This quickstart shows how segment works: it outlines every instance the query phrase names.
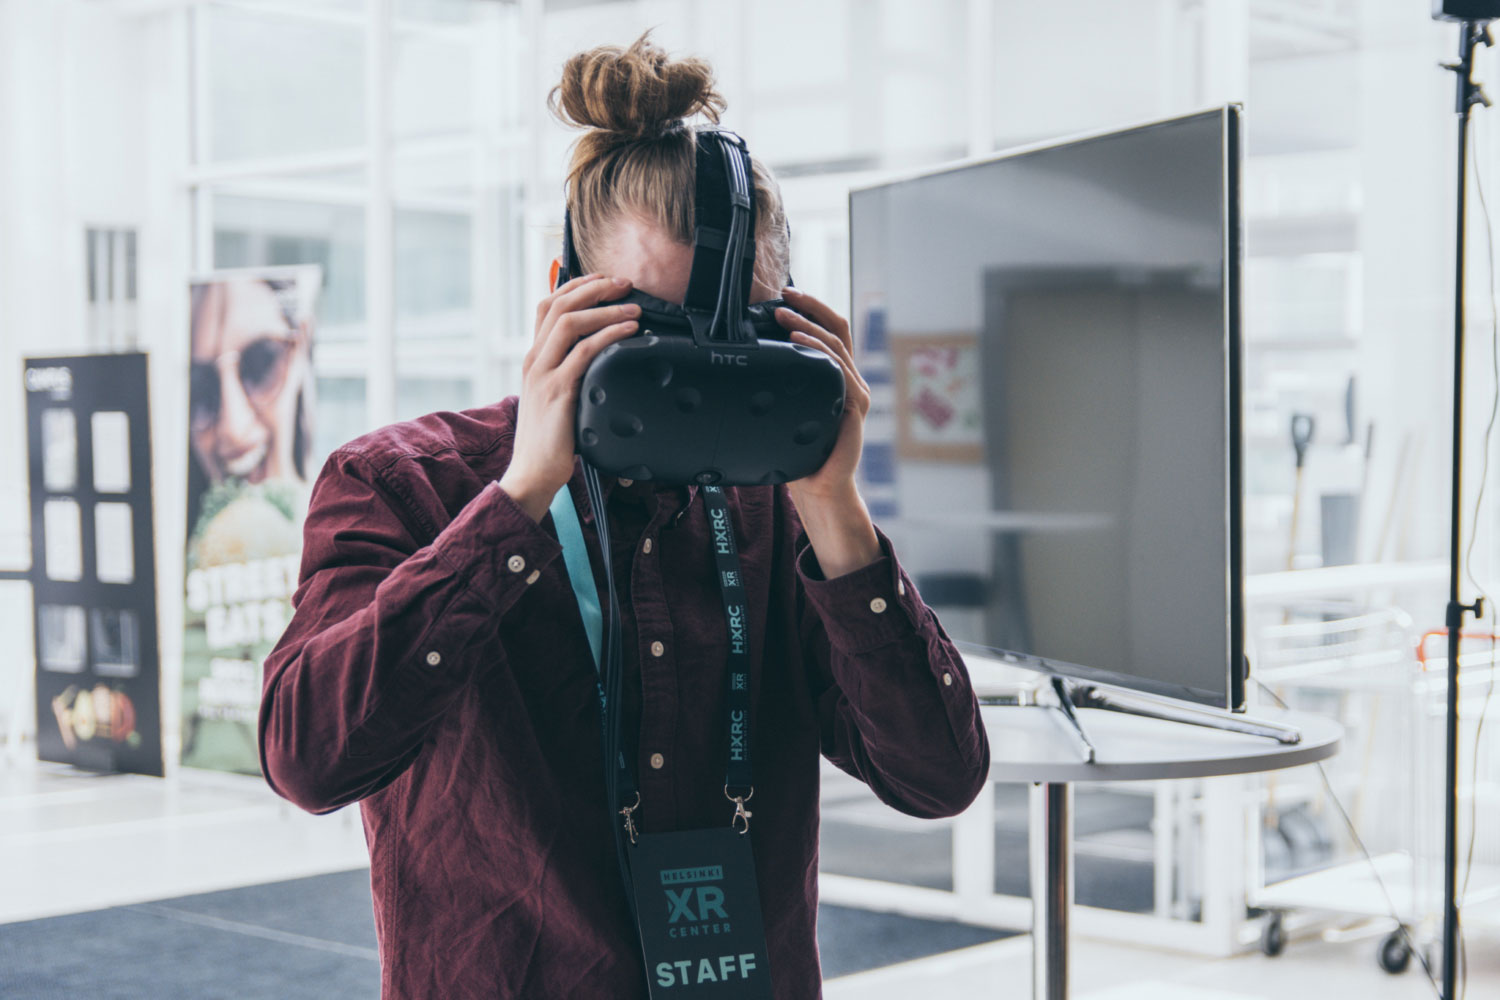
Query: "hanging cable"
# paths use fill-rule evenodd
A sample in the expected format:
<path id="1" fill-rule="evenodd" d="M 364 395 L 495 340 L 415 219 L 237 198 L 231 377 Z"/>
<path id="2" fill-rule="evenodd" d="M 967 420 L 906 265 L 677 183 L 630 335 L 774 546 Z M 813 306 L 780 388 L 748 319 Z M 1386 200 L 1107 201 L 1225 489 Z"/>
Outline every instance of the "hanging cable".
<path id="1" fill-rule="evenodd" d="M 1409 951 L 1417 958 L 1438 1000 L 1443 1000 L 1441 988 L 1427 959 L 1421 950 L 1416 947 L 1408 929 L 1400 917 L 1391 895 L 1370 852 L 1364 843 L 1347 811 L 1335 791 L 1322 762 L 1316 762 L 1316 766 L 1330 800 L 1334 803 L 1351 837 L 1365 859 L 1385 901 L 1388 911 Z M 1264 683 L 1256 679 L 1257 686 L 1283 709 L 1289 710 L 1288 704 Z"/>

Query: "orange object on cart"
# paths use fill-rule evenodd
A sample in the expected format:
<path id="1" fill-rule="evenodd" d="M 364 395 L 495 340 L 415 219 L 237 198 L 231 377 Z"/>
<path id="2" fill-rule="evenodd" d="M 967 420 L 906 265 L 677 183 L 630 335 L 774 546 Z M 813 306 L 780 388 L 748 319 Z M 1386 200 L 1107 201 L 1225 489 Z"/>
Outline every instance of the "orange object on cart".
<path id="1" fill-rule="evenodd" d="M 1422 670 L 1426 670 L 1428 666 L 1426 647 L 1429 639 L 1440 636 L 1446 638 L 1448 634 L 1448 628 L 1439 628 L 1424 633 L 1417 642 L 1416 657 Z M 1464 631 L 1460 633 L 1460 640 L 1473 639 L 1489 639 L 1493 644 L 1500 641 L 1500 633 Z"/>

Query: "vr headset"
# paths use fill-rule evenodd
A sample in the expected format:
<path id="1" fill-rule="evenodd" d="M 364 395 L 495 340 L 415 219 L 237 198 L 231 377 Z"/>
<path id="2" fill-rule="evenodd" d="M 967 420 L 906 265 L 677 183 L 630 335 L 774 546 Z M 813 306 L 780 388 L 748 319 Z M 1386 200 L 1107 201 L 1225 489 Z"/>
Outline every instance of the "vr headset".
<path id="1" fill-rule="evenodd" d="M 581 384 L 576 419 L 576 449 L 587 464 L 614 476 L 662 483 L 740 486 L 775 484 L 800 478 L 818 470 L 836 444 L 846 389 L 841 367 L 823 351 L 793 343 L 773 315 L 783 299 L 748 305 L 754 267 L 754 195 L 749 152 L 740 136 L 724 130 L 702 130 L 697 133 L 694 254 L 685 301 L 677 305 L 634 290 L 617 301 L 640 304 L 639 332 L 606 348 L 590 365 Z M 577 269 L 570 216 L 565 214 L 564 242 L 557 283 L 567 282 Z"/>

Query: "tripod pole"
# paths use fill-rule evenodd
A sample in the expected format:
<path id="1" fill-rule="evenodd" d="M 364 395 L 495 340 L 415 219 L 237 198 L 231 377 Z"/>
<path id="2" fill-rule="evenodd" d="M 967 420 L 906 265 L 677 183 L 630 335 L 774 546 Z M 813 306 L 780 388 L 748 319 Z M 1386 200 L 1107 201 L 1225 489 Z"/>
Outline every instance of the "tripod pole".
<path id="1" fill-rule="evenodd" d="M 1442 1000 L 1457 1000 L 1456 984 L 1459 932 L 1459 912 L 1457 896 L 1457 799 L 1459 660 L 1460 635 L 1466 613 L 1483 614 L 1482 602 L 1464 606 L 1460 591 L 1462 544 L 1462 504 L 1461 481 L 1463 409 L 1463 356 L 1465 337 L 1465 260 L 1467 153 L 1470 110 L 1475 103 L 1487 102 L 1472 77 L 1474 51 L 1479 43 L 1491 43 L 1485 22 L 1463 21 L 1461 34 L 1459 63 L 1445 65 L 1457 75 L 1458 134 L 1453 407 L 1450 545 L 1450 590 L 1446 616 L 1447 638 L 1447 703 L 1446 708 L 1444 882 Z"/>

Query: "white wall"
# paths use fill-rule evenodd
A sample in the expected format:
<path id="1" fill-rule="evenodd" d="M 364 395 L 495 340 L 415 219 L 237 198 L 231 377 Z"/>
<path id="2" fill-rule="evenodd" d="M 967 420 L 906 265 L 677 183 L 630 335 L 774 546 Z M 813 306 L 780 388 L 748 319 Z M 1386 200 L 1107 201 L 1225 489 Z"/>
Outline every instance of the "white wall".
<path id="1" fill-rule="evenodd" d="M 0 163 L 0 217 L 6 220 L 0 247 L 0 369 L 5 372 L 3 427 L 24 428 L 24 410 L 15 375 L 24 355 L 86 350 L 84 229 L 90 225 L 140 226 L 145 218 L 146 156 L 141 140 L 145 115 L 140 23 L 117 17 L 98 4 L 0 0 L 0 133 L 6 145 Z M 0 433 L 0 522 L 8 533 L 25 523 L 25 436 Z"/>
<path id="2" fill-rule="evenodd" d="M 172 414 L 182 406 L 185 332 L 182 247 L 188 226 L 187 203 L 179 194 L 186 136 L 181 52 L 185 21 L 183 12 L 167 10 L 145 17 L 122 14 L 109 4 L 64 0 L 0 0 L 0 258 L 0 529 L 0 551 L 9 566 L 29 562 L 25 420 L 19 376 L 23 357 L 87 352 L 85 229 L 94 225 L 137 229 L 141 346 L 151 354 L 154 470 L 165 727 L 175 736 L 176 634 L 180 629 L 180 602 L 161 598 L 181 593 L 181 471 L 184 431 Z M 27 731 L 34 725 L 31 710 L 32 672 L 30 611 L 20 588 L 7 588 L 0 609 L 0 630 L 25 648 L 0 660 L 0 723 L 19 702 Z"/>

